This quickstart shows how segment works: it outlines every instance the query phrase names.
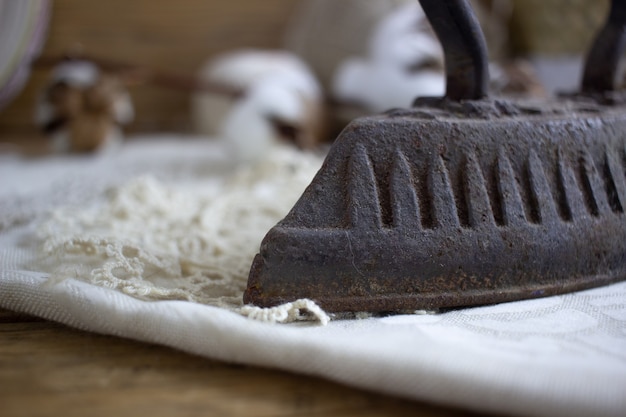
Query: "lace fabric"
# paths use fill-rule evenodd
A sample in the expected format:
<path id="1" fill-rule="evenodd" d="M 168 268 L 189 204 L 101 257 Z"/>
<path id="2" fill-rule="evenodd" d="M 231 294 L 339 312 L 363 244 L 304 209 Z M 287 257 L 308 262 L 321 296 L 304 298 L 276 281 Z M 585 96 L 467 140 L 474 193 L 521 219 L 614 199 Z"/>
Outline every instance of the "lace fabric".
<path id="1" fill-rule="evenodd" d="M 219 168 L 200 176 L 190 166 L 164 175 L 169 181 L 157 179 L 154 173 L 139 174 L 135 168 L 102 172 L 98 167 L 106 168 L 111 163 L 110 157 L 97 158 L 88 175 L 73 176 L 70 172 L 65 182 L 58 179 L 46 187 L 49 193 L 37 191 L 30 201 L 24 198 L 11 199 L 13 207 L 5 207 L 7 216 L 3 216 L 5 226 L 35 219 L 40 255 L 34 268 L 50 274 L 50 280 L 57 282 L 70 277 L 145 300 L 185 300 L 229 309 L 259 320 L 274 322 L 288 322 L 297 320 L 316 320 L 327 324 L 328 316 L 311 301 L 305 300 L 271 309 L 262 309 L 251 306 L 242 309 L 242 296 L 245 289 L 250 265 L 264 235 L 293 205 L 321 164 L 321 157 L 284 147 L 276 147 L 260 163 L 232 169 Z M 218 162 L 225 156 L 215 152 L 203 163 Z"/>

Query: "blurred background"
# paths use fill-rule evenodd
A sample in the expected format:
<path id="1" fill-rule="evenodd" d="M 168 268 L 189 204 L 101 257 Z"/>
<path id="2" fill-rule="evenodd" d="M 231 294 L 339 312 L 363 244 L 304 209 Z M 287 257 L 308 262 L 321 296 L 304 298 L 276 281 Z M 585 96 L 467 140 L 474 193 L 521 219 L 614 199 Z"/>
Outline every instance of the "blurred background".
<path id="1" fill-rule="evenodd" d="M 1 0 L 0 8 L 0 67 L 5 69 L 0 82 L 6 82 L 16 70 L 23 73 L 24 83 L 10 91 L 0 109 L 0 141 L 40 136 L 40 127 L 33 122 L 38 98 L 49 82 L 52 66 L 11 65 L 21 59 L 29 62 L 37 57 L 58 57 L 68 53 L 76 53 L 192 77 L 214 56 L 243 48 L 290 50 L 304 61 L 321 84 L 327 101 L 333 103 L 332 80 L 342 60 L 367 53 L 368 43 L 380 19 L 396 8 L 408 3 L 418 3 L 411 0 L 210 0 L 117 0 L 97 1 L 75 0 Z M 522 58 L 533 65 L 534 74 L 548 92 L 561 88 L 574 88 L 578 82 L 579 63 L 607 12 L 608 0 L 475 0 L 494 61 L 502 62 Z M 126 128 L 126 132 L 193 132 L 192 91 L 161 86 L 145 82 L 127 86 L 134 106 L 134 117 Z M 7 20 L 29 22 L 12 29 L 2 22 Z M 16 3 L 22 4 L 22 11 L 14 11 Z"/>

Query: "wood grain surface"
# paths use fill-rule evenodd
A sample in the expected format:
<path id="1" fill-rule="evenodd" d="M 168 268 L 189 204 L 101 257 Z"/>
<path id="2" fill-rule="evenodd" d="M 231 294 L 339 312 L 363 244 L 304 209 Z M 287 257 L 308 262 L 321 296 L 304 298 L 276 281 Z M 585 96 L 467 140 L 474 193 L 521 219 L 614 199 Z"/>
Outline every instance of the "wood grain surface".
<path id="1" fill-rule="evenodd" d="M 364 417 L 387 416 L 419 416 L 446 417 L 475 415 L 467 412 L 399 399 L 355 389 L 320 379 L 275 370 L 229 364 L 194 356 L 160 346 L 79 331 L 56 323 L 0 309 L 0 415 L 4 417 L 29 416 L 147 416 L 151 417 L 166 416 L 354 416 Z"/>
<path id="2" fill-rule="evenodd" d="M 78 49 L 91 55 L 143 66 L 153 69 L 192 75 L 211 57 L 222 52 L 242 48 L 279 48 L 282 44 L 286 26 L 298 0 L 230 0 L 226 1 L 206 0 L 109 0 L 103 1 L 57 0 L 52 3 L 52 14 L 46 43 L 42 55 L 54 56 Z M 190 131 L 190 96 L 189 92 L 160 88 L 149 84 L 130 88 L 136 111 L 135 121 L 130 127 L 131 131 L 151 132 L 160 131 Z M 36 131 L 33 121 L 36 98 L 46 84 L 48 71 L 36 70 L 31 73 L 27 86 L 9 106 L 0 112 L 0 137 L 13 134 L 26 135 Z"/>

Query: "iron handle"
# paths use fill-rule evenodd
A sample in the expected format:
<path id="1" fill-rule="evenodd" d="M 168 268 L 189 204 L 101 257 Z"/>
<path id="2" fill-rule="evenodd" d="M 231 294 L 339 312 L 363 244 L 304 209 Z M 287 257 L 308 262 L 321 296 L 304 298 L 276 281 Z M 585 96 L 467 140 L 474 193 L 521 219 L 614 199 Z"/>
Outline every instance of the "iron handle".
<path id="1" fill-rule="evenodd" d="M 486 97 L 489 77 L 488 68 L 487 47 L 480 25 L 467 0 L 419 0 L 422 7 L 441 44 L 444 51 L 446 76 L 446 97 L 453 100 L 475 100 Z"/>
<path id="2" fill-rule="evenodd" d="M 603 27 L 597 35 L 586 59 L 583 74 L 581 89 L 584 93 L 589 93 L 607 91 L 615 91 L 619 86 L 621 73 L 619 64 L 626 45 L 626 0 L 612 0 L 610 10 L 606 21 Z"/>

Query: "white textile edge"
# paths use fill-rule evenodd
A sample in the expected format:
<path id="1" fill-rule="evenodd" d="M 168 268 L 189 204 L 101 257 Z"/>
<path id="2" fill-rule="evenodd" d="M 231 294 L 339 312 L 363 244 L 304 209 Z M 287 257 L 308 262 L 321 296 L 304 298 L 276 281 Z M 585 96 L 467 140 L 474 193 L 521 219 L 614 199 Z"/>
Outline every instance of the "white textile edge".
<path id="1" fill-rule="evenodd" d="M 210 358 L 232 362 L 273 367 L 327 378 L 359 387 L 415 399 L 485 411 L 534 416 L 619 416 L 626 410 L 626 366 L 613 369 L 586 367 L 570 368 L 567 363 L 550 364 L 543 373 L 543 363 L 507 362 L 470 350 L 464 356 L 462 347 L 454 349 L 414 334 L 401 334 L 383 323 L 384 319 L 336 321 L 325 327 L 278 325 L 252 321 L 227 310 L 184 301 L 142 301 L 117 292 L 70 279 L 50 286 L 42 274 L 19 271 L 2 271 L 0 278 L 0 307 L 35 315 L 84 330 L 165 345 Z"/>

